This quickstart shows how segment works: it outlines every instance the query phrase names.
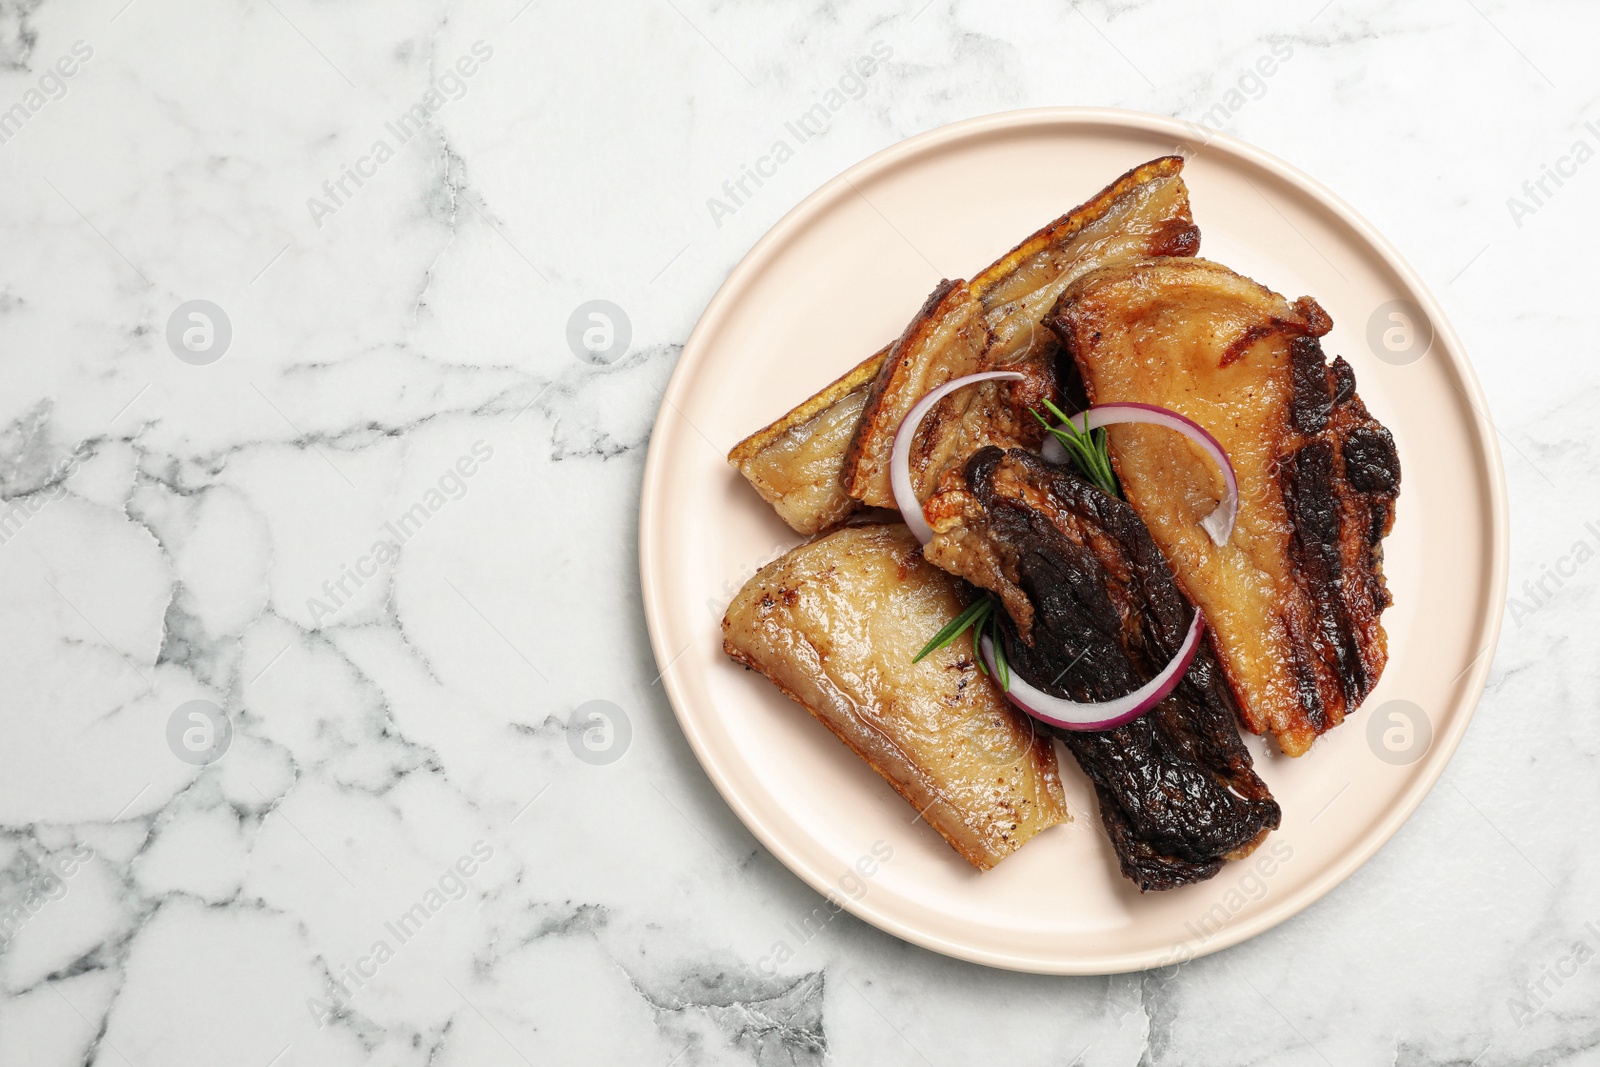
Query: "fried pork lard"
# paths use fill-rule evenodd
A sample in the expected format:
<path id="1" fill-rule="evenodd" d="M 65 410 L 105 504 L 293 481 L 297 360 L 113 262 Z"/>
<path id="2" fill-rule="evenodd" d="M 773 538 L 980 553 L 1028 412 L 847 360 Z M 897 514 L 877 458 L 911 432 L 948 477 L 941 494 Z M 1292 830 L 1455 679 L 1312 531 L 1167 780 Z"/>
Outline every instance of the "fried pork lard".
<path id="1" fill-rule="evenodd" d="M 1091 403 L 1140 402 L 1176 410 L 1209 430 L 1227 451 L 1239 481 L 1238 520 L 1227 544 L 1216 546 L 1198 524 L 1224 493 L 1220 473 L 1195 445 L 1172 431 L 1140 424 L 1109 427 L 1110 453 L 1127 500 L 1148 526 L 1190 601 L 1204 608 L 1214 647 L 1250 730 L 1273 735 L 1287 755 L 1304 754 L 1318 735 L 1340 723 L 1375 686 L 1388 658 L 1380 614 L 1391 603 L 1382 572 L 1381 542 L 1392 526 L 1401 473 L 1392 437 L 1356 395 L 1354 374 L 1343 358 L 1327 363 L 1318 339 L 1332 327 L 1328 315 L 1308 296 L 1292 303 L 1213 261 L 1167 258 L 1126 263 L 1084 276 L 1068 289 L 1046 321 L 1075 360 Z"/>
<path id="2" fill-rule="evenodd" d="M 1042 830 L 1069 819 L 1050 740 L 1008 702 L 976 665 L 969 636 L 913 664 L 921 645 L 961 610 L 969 594 L 956 579 L 925 562 L 911 532 L 899 524 L 846 527 L 797 548 L 761 570 L 734 599 L 723 622 L 725 651 L 740 663 L 757 670 L 816 717 L 868 763 L 972 865 L 987 870 Z"/>
<path id="3" fill-rule="evenodd" d="M 985 369 L 1018 369 L 1028 376 L 1024 383 L 984 383 L 947 398 L 931 412 L 914 444 L 912 466 L 919 493 L 930 490 L 941 473 L 985 443 L 1037 445 L 1040 430 L 1026 411 L 1052 388 L 1056 343 L 1039 322 L 1066 286 L 1084 273 L 1112 263 L 1145 256 L 1193 256 L 1200 247 L 1177 157 L 1162 157 L 1133 169 L 1081 206 L 1044 227 L 968 282 L 943 282 L 898 341 L 876 353 L 820 393 L 734 447 L 727 458 L 794 529 L 810 535 L 841 520 L 859 505 L 893 506 L 887 475 L 890 444 L 903 416 L 920 397 L 954 377 Z"/>

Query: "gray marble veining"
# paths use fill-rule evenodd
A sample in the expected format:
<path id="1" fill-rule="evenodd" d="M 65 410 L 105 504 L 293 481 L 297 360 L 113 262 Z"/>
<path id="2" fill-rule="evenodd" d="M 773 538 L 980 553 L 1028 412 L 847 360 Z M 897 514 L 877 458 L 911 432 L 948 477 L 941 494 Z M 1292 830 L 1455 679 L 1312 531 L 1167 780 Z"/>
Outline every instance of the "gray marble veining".
<path id="1" fill-rule="evenodd" d="M 1198 8 L 1172 0 L 909 4 L 638 2 L 360 3 L 7 0 L 0 3 L 0 591 L 0 1064 L 34 1065 L 937 1064 L 1600 1064 L 1600 718 L 1595 712 L 1600 477 L 1591 400 L 1600 396 L 1593 330 L 1600 82 L 1591 54 L 1600 14 L 1581 2 L 1298 0 Z M 665 703 L 640 616 L 634 528 L 642 463 L 663 386 L 698 314 L 740 255 L 805 194 L 846 166 L 911 134 L 996 109 L 1063 104 L 1129 107 L 1220 127 L 1290 160 L 1346 197 L 1400 247 L 1446 306 L 1484 381 L 1504 451 L 1513 509 L 1512 605 L 1479 715 L 1444 779 L 1393 842 L 1335 893 L 1264 937 L 1168 973 L 1063 980 L 995 972 L 928 954 L 839 913 L 775 970 L 762 957 L 821 901 L 761 848 L 722 803 L 697 766 Z M 568 716 L 589 701 L 608 701 L 625 753 L 610 763 L 571 743 Z M 621 309 L 631 336 L 620 342 L 578 311 L 597 299 Z M 581 360 L 568 340 L 572 326 L 602 330 Z"/>

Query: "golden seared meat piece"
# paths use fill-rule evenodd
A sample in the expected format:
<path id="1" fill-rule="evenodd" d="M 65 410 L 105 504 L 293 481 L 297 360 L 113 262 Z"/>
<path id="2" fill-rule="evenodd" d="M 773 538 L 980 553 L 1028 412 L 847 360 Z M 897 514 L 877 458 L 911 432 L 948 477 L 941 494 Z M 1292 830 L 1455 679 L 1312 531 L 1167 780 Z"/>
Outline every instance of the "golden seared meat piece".
<path id="1" fill-rule="evenodd" d="M 867 505 L 895 507 L 889 472 L 893 438 L 910 410 L 927 393 L 953 379 L 983 370 L 1006 369 L 1025 374 L 1024 381 L 983 381 L 944 398 L 926 414 L 912 443 L 909 465 L 913 487 L 919 498 L 929 496 L 941 473 L 986 444 L 1039 446 L 1045 431 L 1028 412 L 1056 394 L 1056 343 L 1040 343 L 1003 368 L 991 366 L 986 360 L 993 336 L 985 321 L 983 304 L 966 283 L 945 281 L 934 291 L 887 357 L 870 389 L 845 457 L 841 477 L 845 494 Z"/>
<path id="2" fill-rule="evenodd" d="M 790 527 L 808 536 L 844 519 L 858 507 L 858 502 L 847 496 L 839 479 L 843 460 L 870 388 L 889 350 L 884 348 L 771 425 L 740 442 L 727 457 Z"/>
<path id="3" fill-rule="evenodd" d="M 1026 375 L 1023 381 L 981 383 L 943 399 L 928 415 L 914 440 L 911 458 L 913 486 L 920 498 L 930 494 L 939 477 L 984 445 L 1038 447 L 1044 431 L 1028 412 L 1055 394 L 1055 343 L 1039 323 L 1059 295 L 1078 276 L 1108 264 L 1155 255 L 1194 255 L 1199 243 L 1176 157 L 1165 157 L 1134 169 L 1084 204 L 1035 234 L 969 282 L 942 282 L 888 354 L 870 391 L 843 464 L 842 481 L 847 495 L 871 506 L 894 507 L 888 468 L 893 439 L 904 417 L 922 396 L 953 378 L 985 370 L 1014 370 Z"/>
<path id="4" fill-rule="evenodd" d="M 1181 177 L 1183 158 L 1168 155 L 1133 168 L 1083 204 L 1038 231 L 971 280 L 970 287 L 983 304 L 986 324 L 994 335 L 994 348 L 987 357 L 994 366 L 1009 365 L 1048 340 L 1048 332 L 1038 327 L 1066 287 L 1087 272 L 1130 259 L 1156 256 L 1191 257 L 1199 254 L 1200 232 L 1193 220 L 1186 186 Z"/>
<path id="5" fill-rule="evenodd" d="M 942 282 L 901 338 L 768 427 L 750 436 L 731 451 L 728 459 L 793 528 L 808 535 L 839 521 L 859 503 L 893 507 L 887 472 L 890 445 L 902 418 L 922 395 L 954 377 L 983 369 L 1017 369 L 1029 376 L 1023 383 L 984 383 L 945 399 L 929 415 L 913 449 L 912 465 L 919 493 L 936 484 L 939 474 L 985 444 L 1037 446 L 1039 430 L 1026 409 L 1053 387 L 1055 343 L 1038 324 L 1064 288 L 1083 273 L 1124 259 L 1157 255 L 1193 256 L 1200 247 L 1177 157 L 1163 157 L 1134 168 L 1087 202 L 1040 230 L 968 282 Z"/>
<path id="6" fill-rule="evenodd" d="M 868 763 L 964 857 L 978 869 L 990 869 L 1040 831 L 1069 819 L 1051 742 L 1007 701 L 977 665 L 968 635 L 917 663 L 911 662 L 925 643 L 965 607 L 965 586 L 923 560 L 917 541 L 902 524 L 846 527 L 797 548 L 761 570 L 734 599 L 723 621 L 725 651 L 739 662 L 758 671 L 804 707 Z"/>
<path id="7" fill-rule="evenodd" d="M 1206 612 L 1209 634 L 1250 730 L 1274 735 L 1285 754 L 1299 755 L 1358 706 L 1378 681 L 1388 654 L 1380 613 L 1391 601 L 1383 578 L 1381 541 L 1392 526 L 1401 473 L 1392 437 L 1356 395 L 1354 374 L 1342 358 L 1327 362 L 1318 339 L 1332 327 L 1328 315 L 1308 296 L 1293 302 L 1221 265 L 1203 260 L 1152 259 L 1105 269 L 1083 277 L 1066 291 L 1046 322 L 1076 361 L 1091 403 L 1142 402 L 1175 410 L 1205 427 L 1227 451 L 1239 482 L 1238 520 L 1228 542 L 1217 547 L 1198 523 L 1224 496 L 1223 477 L 1197 446 L 1173 431 L 1142 424 L 1109 427 L 1110 453 L 1127 500 L 1148 526 L 1188 599 Z"/>

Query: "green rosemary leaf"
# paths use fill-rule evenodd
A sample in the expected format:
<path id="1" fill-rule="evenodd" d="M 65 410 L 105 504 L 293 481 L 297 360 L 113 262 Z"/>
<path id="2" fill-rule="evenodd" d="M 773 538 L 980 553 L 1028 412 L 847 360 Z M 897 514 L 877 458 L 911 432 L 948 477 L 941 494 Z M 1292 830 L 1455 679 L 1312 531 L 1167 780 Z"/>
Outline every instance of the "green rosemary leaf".
<path id="1" fill-rule="evenodd" d="M 1062 444 L 1068 455 L 1083 474 L 1101 489 L 1114 496 L 1121 497 L 1120 489 L 1110 460 L 1107 435 L 1104 427 L 1082 432 L 1051 400 L 1045 398 L 1044 406 L 1062 425 L 1054 426 L 1038 412 L 1030 408 L 1030 413 Z"/>
<path id="2" fill-rule="evenodd" d="M 1062 425 L 1059 429 L 1064 429 L 1068 431 L 1075 437 L 1080 436 L 1080 432 L 1068 416 L 1049 399 L 1045 398 L 1043 402 L 1047 409 Z"/>
<path id="3" fill-rule="evenodd" d="M 932 653 L 951 644 L 965 631 L 970 627 L 978 626 L 980 632 L 983 624 L 989 617 L 993 607 L 993 601 L 987 596 L 982 596 L 976 600 L 942 628 L 922 649 L 913 659 L 913 663 L 919 662 Z"/>
<path id="4" fill-rule="evenodd" d="M 976 600 L 942 628 L 923 648 L 912 662 L 919 662 L 933 652 L 950 644 L 968 629 L 972 629 L 975 648 L 985 636 L 990 640 L 994 661 L 994 675 L 1003 692 L 1009 690 L 1010 674 L 1003 643 L 999 616 L 1001 611 L 994 597 L 986 594 Z M 980 670 L 986 675 L 992 674 L 981 653 L 974 657 Z"/>
<path id="5" fill-rule="evenodd" d="M 997 611 L 989 616 L 991 643 L 996 671 L 996 676 L 1002 692 L 1008 692 L 1010 687 L 1009 667 L 1002 638 L 999 618 Z"/>
<path id="6" fill-rule="evenodd" d="M 1107 431 L 1105 427 L 1099 427 L 1092 431 L 1093 449 L 1099 467 L 1100 477 L 1098 484 L 1112 495 L 1121 498 L 1120 486 L 1118 482 L 1110 459 Z"/>

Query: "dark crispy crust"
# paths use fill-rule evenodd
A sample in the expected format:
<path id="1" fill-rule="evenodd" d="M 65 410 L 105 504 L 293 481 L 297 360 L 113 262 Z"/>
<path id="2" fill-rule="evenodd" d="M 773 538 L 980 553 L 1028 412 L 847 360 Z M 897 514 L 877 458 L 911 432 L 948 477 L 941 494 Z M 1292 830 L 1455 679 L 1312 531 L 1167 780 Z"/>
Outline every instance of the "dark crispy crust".
<path id="1" fill-rule="evenodd" d="M 970 532 L 988 543 L 1031 606 L 1031 636 L 1026 639 L 1008 617 L 1003 630 L 1012 669 L 1038 688 L 1075 701 L 1101 701 L 1125 695 L 1157 673 L 1179 649 L 1192 615 L 1146 527 L 1129 506 L 1075 475 L 1026 451 L 986 448 L 973 455 L 966 468 L 966 488 L 982 511 L 969 517 Z M 1226 860 L 1248 854 L 1280 820 L 1280 811 L 1239 738 L 1233 692 L 1208 647 L 1203 646 L 1174 694 L 1146 716 L 1113 731 L 1057 733 L 1095 786 L 1105 827 L 1125 875 L 1145 891 L 1172 888 L 1213 877 Z"/>
<path id="2" fill-rule="evenodd" d="M 1386 664 L 1387 646 L 1379 615 L 1391 602 L 1382 574 L 1382 539 L 1392 528 L 1400 481 L 1399 461 L 1390 432 L 1371 416 L 1355 391 L 1354 373 L 1342 357 L 1327 365 L 1318 339 L 1303 336 L 1290 343 L 1293 362 L 1293 426 L 1301 436 L 1282 461 L 1284 499 L 1295 526 L 1292 547 L 1296 576 L 1316 609 L 1316 629 L 1294 651 L 1305 714 L 1319 733 L 1338 723 L 1370 693 Z"/>

